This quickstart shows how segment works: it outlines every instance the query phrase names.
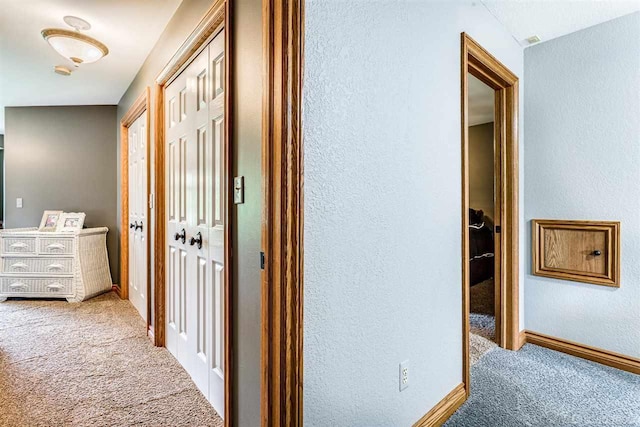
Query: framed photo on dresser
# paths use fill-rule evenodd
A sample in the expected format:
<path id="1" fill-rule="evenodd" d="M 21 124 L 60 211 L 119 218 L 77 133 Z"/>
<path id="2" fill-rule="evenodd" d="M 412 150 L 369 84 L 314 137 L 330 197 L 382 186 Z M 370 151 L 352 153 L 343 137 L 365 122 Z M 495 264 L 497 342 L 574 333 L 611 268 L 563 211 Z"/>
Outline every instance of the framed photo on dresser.
<path id="1" fill-rule="evenodd" d="M 39 231 L 44 232 L 53 232 L 57 231 L 57 228 L 60 221 L 60 218 L 64 211 L 58 211 L 48 210 L 44 211 L 42 219 L 40 224 Z"/>
<path id="2" fill-rule="evenodd" d="M 85 218 L 85 213 L 63 213 L 60 218 L 59 225 L 57 231 L 64 232 L 73 232 L 77 231 L 82 230 L 84 224 Z"/>

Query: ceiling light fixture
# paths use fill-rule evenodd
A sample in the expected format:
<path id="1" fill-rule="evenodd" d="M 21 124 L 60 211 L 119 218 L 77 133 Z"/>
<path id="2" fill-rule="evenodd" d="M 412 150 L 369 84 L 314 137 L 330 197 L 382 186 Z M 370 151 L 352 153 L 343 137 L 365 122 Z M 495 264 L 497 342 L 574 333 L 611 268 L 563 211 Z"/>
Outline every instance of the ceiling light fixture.
<path id="1" fill-rule="evenodd" d="M 50 45 L 55 50 L 64 57 L 72 61 L 76 67 L 82 64 L 92 63 L 97 61 L 109 53 L 108 48 L 102 43 L 95 39 L 81 33 L 79 31 L 92 28 L 89 23 L 79 18 L 67 15 L 64 19 L 66 23 L 75 28 L 76 31 L 62 29 L 50 28 L 44 29 L 41 33 L 43 37 Z"/>

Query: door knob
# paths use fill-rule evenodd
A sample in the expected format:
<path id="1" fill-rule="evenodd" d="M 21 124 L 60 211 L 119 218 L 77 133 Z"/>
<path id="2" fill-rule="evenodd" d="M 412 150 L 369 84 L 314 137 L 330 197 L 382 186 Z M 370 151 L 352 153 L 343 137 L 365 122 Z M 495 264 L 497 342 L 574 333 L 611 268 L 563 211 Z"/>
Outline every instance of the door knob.
<path id="1" fill-rule="evenodd" d="M 177 231 L 174 236 L 174 240 L 179 241 L 177 240 L 182 240 L 183 245 L 184 244 L 186 240 L 186 232 L 184 228 L 181 231 L 181 233 L 177 233 Z"/>
<path id="2" fill-rule="evenodd" d="M 137 226 L 132 223 L 130 223 L 129 228 L 132 229 L 136 227 Z"/>
<path id="3" fill-rule="evenodd" d="M 197 243 L 198 250 L 202 248 L 202 236 L 200 232 L 198 232 L 196 236 L 197 237 L 192 237 L 190 240 L 190 245 L 192 246 L 196 244 Z"/>
<path id="4" fill-rule="evenodd" d="M 594 250 L 593 253 L 594 256 L 599 256 L 601 255 L 601 251 L 599 250 Z"/>

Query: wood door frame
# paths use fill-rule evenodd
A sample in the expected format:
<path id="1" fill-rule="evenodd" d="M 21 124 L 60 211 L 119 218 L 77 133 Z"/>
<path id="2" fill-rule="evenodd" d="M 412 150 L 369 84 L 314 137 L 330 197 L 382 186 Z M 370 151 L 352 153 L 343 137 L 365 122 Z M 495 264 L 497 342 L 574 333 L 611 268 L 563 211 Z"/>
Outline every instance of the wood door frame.
<path id="1" fill-rule="evenodd" d="M 501 233 L 497 234 L 500 238 L 496 247 L 501 250 L 499 264 L 500 285 L 499 308 L 496 318 L 496 330 L 500 346 L 510 350 L 518 350 L 522 345 L 520 337 L 519 322 L 519 218 L 518 197 L 519 193 L 518 122 L 519 113 L 518 100 L 518 78 L 499 61 L 467 34 L 461 33 L 461 117 L 462 147 L 462 253 L 463 369 L 463 382 L 468 396 L 470 391 L 469 320 L 469 287 L 470 283 L 469 262 L 469 230 L 468 121 L 468 72 L 495 90 L 495 98 L 496 112 L 494 124 L 494 132 L 499 149 L 495 157 L 499 160 L 499 186 L 497 194 L 500 217 Z"/>
<path id="2" fill-rule="evenodd" d="M 146 132 L 147 186 L 146 190 L 147 230 L 147 236 L 152 235 L 149 227 L 151 211 L 148 201 L 151 188 L 150 183 L 150 116 L 151 112 L 150 99 L 150 88 L 146 87 L 142 94 L 137 98 L 121 120 L 120 125 L 120 157 L 121 195 L 120 200 L 121 204 L 120 245 L 120 284 L 116 291 L 122 299 L 129 299 L 129 177 L 129 143 L 128 138 L 129 128 L 146 110 Z M 153 328 L 151 324 L 151 306 L 150 302 L 151 288 L 151 252 L 150 239 L 147 237 L 147 335 L 153 334 Z"/>
<path id="3" fill-rule="evenodd" d="M 165 318 L 166 308 L 165 293 L 166 245 L 165 150 L 164 95 L 165 89 L 209 43 L 216 35 L 223 31 L 225 35 L 225 94 L 224 137 L 226 152 L 224 161 L 227 174 L 226 181 L 224 185 L 227 190 L 224 239 L 225 243 L 224 306 L 224 323 L 225 409 L 224 426 L 231 426 L 233 413 L 232 397 L 233 377 L 232 276 L 232 242 L 231 237 L 233 222 L 231 213 L 234 208 L 231 186 L 232 164 L 232 147 L 233 81 L 233 50 L 231 20 L 232 9 L 230 0 L 215 0 L 206 14 L 156 78 L 154 87 L 155 101 L 155 157 L 154 161 L 156 206 L 155 215 L 156 232 L 154 246 L 155 261 L 154 312 L 155 346 L 165 346 Z"/>
<path id="4" fill-rule="evenodd" d="M 263 0 L 263 54 L 264 58 L 263 95 L 263 141 L 262 152 L 264 199 L 262 229 L 262 244 L 265 260 L 262 276 L 262 351 L 261 357 L 262 389 L 261 426 L 303 425 L 303 343 L 303 150 L 301 121 L 302 115 L 302 97 L 304 29 L 304 0 Z"/>

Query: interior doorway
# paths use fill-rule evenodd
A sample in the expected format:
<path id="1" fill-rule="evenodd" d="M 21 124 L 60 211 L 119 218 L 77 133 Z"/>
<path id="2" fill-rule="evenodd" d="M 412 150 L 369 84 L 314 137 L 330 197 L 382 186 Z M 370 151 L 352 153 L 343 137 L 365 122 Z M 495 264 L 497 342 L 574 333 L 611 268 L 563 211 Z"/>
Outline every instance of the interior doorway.
<path id="1" fill-rule="evenodd" d="M 495 224 L 500 224 L 500 211 L 495 189 L 500 188 L 500 176 L 499 172 L 500 150 L 496 150 L 495 125 L 495 90 L 468 72 L 468 178 L 469 200 L 469 254 L 470 358 L 472 364 L 499 342 L 496 332 L 496 315 L 500 316 L 499 285 L 495 272 L 499 273 L 500 261 L 500 251 L 495 249 L 499 240 L 494 237 L 497 231 Z"/>
<path id="2" fill-rule="evenodd" d="M 467 396 L 470 392 L 471 343 L 471 288 L 481 286 L 474 291 L 474 310 L 487 312 L 474 317 L 476 333 L 481 331 L 503 349 L 518 350 L 522 342 L 519 326 L 518 241 L 518 78 L 486 50 L 466 34 L 461 34 L 461 58 L 462 208 L 462 242 L 463 380 Z M 483 128 L 470 129 L 474 126 L 491 123 Z M 474 141 L 469 141 L 472 132 Z M 490 311 L 493 304 L 493 317 Z"/>

